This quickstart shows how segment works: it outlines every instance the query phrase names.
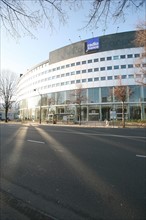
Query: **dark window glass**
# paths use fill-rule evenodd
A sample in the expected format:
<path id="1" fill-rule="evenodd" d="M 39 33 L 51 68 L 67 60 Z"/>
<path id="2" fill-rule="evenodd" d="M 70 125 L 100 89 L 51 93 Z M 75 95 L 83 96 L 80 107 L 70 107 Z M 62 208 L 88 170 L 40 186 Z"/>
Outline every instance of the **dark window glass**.
<path id="1" fill-rule="evenodd" d="M 92 78 L 88 78 L 88 82 L 92 82 L 94 80 Z"/>
<path id="2" fill-rule="evenodd" d="M 105 67 L 101 67 L 100 70 L 103 71 L 105 70 Z"/>
<path id="3" fill-rule="evenodd" d="M 107 78 L 108 80 L 112 80 L 112 76 L 108 76 Z"/>
<path id="4" fill-rule="evenodd" d="M 92 69 L 88 69 L 88 72 L 92 72 Z"/>
<path id="5" fill-rule="evenodd" d="M 61 65 L 61 69 L 64 69 L 65 68 L 64 64 L 62 67 Z"/>
<path id="6" fill-rule="evenodd" d="M 70 67 L 69 63 L 68 65 L 67 63 L 66 68 Z"/>
<path id="7" fill-rule="evenodd" d="M 80 65 L 80 62 L 76 62 L 76 65 Z"/>
<path id="8" fill-rule="evenodd" d="M 96 58 L 95 57 L 94 62 L 98 62 L 98 58 Z"/>
<path id="9" fill-rule="evenodd" d="M 76 80 L 76 83 L 80 83 L 80 80 Z"/>
<path id="10" fill-rule="evenodd" d="M 102 82 L 104 80 L 106 80 L 106 77 L 101 77 Z"/>
<path id="11" fill-rule="evenodd" d="M 121 59 L 125 59 L 125 55 L 121 55 L 120 57 Z"/>
<path id="12" fill-rule="evenodd" d="M 134 56 L 135 58 L 140 57 L 140 54 L 134 54 Z"/>
<path id="13" fill-rule="evenodd" d="M 129 54 L 128 53 L 127 58 L 132 58 L 134 56 L 131 54 Z"/>
<path id="14" fill-rule="evenodd" d="M 80 74 L 80 70 L 75 72 L 77 73 L 75 74 Z"/>
<path id="15" fill-rule="evenodd" d="M 92 60 L 88 60 L 88 63 L 92 63 Z"/>
<path id="16" fill-rule="evenodd" d="M 100 58 L 100 61 L 105 61 L 105 57 L 101 57 L 103 58 Z"/>
<path id="17" fill-rule="evenodd" d="M 107 70 L 112 70 L 112 66 L 107 66 Z"/>
<path id="18" fill-rule="evenodd" d="M 115 65 L 114 68 L 115 69 L 119 69 L 119 65 Z"/>
<path id="19" fill-rule="evenodd" d="M 122 75 L 122 79 L 126 79 L 127 76 L 126 75 Z"/>
<path id="20" fill-rule="evenodd" d="M 86 79 L 82 79 L 83 84 L 85 81 L 86 83 Z"/>
<path id="21" fill-rule="evenodd" d="M 133 68 L 133 64 L 128 64 L 128 68 Z"/>
<path id="22" fill-rule="evenodd" d="M 72 62 L 71 67 L 76 65 L 74 64 L 76 63 L 73 63 Z"/>
<path id="23" fill-rule="evenodd" d="M 121 69 L 126 69 L 126 65 L 121 65 Z"/>
<path id="24" fill-rule="evenodd" d="M 82 70 L 82 73 L 86 73 L 86 70 Z"/>
<path id="25" fill-rule="evenodd" d="M 94 68 L 94 72 L 99 71 L 99 68 Z"/>
<path id="26" fill-rule="evenodd" d="M 74 84 L 75 83 L 74 79 L 72 82 L 71 80 L 71 84 Z"/>
<path id="27" fill-rule="evenodd" d="M 99 81 L 99 77 L 95 77 L 94 80 L 95 81 Z"/>
<path id="28" fill-rule="evenodd" d="M 86 64 L 86 61 L 82 61 L 82 64 Z"/>
<path id="29" fill-rule="evenodd" d="M 111 55 L 110 57 L 107 57 L 107 60 L 112 60 L 112 59 Z"/>

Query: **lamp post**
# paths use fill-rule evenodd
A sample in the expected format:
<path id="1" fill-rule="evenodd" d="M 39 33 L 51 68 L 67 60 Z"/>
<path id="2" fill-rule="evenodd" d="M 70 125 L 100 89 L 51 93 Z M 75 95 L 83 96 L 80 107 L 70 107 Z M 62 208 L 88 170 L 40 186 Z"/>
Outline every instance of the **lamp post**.
<path id="1" fill-rule="evenodd" d="M 40 125 L 41 123 L 41 117 L 42 105 L 42 94 L 40 94 L 38 90 L 34 89 L 34 91 L 37 91 L 40 96 L 40 109 L 39 120 Z"/>

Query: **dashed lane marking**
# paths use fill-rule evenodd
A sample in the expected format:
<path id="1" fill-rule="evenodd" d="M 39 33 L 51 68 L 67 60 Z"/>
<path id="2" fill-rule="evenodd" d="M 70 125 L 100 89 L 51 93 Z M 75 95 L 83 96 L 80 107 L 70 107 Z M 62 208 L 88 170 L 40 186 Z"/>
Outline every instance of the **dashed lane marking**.
<path id="1" fill-rule="evenodd" d="M 146 158 L 146 156 L 144 155 L 136 155 L 136 157 Z"/>
<path id="2" fill-rule="evenodd" d="M 38 141 L 34 140 L 28 140 L 26 141 L 31 142 L 41 144 L 45 144 L 45 142 Z"/>

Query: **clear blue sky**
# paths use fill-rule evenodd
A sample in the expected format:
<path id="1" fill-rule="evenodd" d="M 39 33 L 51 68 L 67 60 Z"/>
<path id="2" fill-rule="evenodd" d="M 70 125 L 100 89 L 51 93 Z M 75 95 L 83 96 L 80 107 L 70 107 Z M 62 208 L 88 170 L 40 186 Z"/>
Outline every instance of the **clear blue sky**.
<path id="1" fill-rule="evenodd" d="M 80 41 L 79 35 L 82 40 L 94 37 L 103 35 L 105 27 L 100 24 L 98 29 L 92 31 L 90 30 L 80 30 L 85 24 L 86 19 L 85 15 L 88 9 L 88 4 L 87 2 L 86 7 L 78 12 L 70 12 L 70 19 L 68 19 L 68 24 L 60 26 L 56 19 L 56 29 L 52 32 L 46 28 L 40 28 L 34 32 L 36 39 L 33 39 L 29 36 L 23 37 L 17 40 L 7 35 L 5 31 L 1 32 L 1 69 L 8 69 L 15 72 L 19 74 L 21 73 L 25 73 L 27 69 L 31 68 L 35 65 L 49 58 L 49 52 L 66 45 L 70 44 L 69 38 L 73 44 L 75 42 Z M 105 30 L 105 34 L 109 34 L 119 32 L 134 30 L 136 29 L 136 25 L 138 21 L 146 19 L 146 14 L 145 7 L 142 8 L 138 14 L 134 11 L 130 11 L 127 15 L 126 20 L 124 23 L 122 21 L 114 24 L 114 22 L 109 23 Z"/>

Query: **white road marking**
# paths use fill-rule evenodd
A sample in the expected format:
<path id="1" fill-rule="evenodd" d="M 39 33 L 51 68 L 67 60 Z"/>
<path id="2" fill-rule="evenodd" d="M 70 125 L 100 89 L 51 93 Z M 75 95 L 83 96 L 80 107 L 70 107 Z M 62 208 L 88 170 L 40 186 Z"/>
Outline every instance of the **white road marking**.
<path id="1" fill-rule="evenodd" d="M 136 155 L 137 157 L 146 158 L 146 156 L 144 155 Z"/>
<path id="2" fill-rule="evenodd" d="M 28 142 L 32 142 L 41 144 L 45 144 L 45 142 L 38 141 L 32 140 L 27 140 Z"/>

